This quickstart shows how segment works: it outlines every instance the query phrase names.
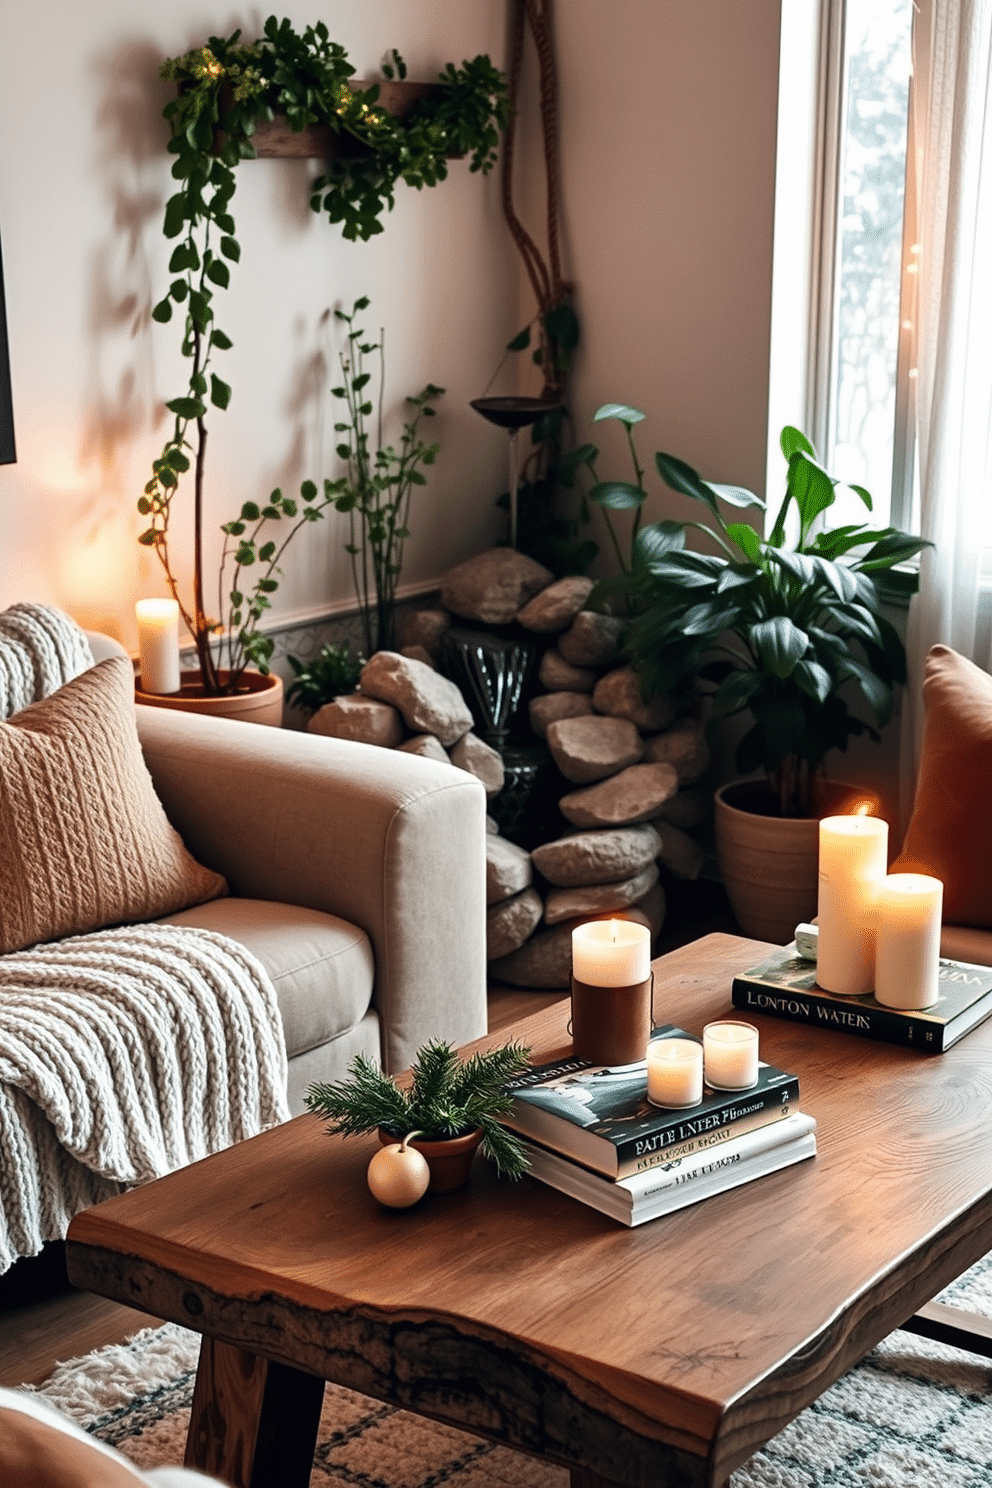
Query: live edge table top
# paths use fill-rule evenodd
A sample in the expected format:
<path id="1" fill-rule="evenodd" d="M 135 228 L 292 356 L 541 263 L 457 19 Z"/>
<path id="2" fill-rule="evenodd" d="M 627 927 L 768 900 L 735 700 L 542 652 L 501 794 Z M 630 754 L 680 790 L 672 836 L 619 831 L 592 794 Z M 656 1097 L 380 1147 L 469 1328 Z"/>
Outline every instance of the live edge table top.
<path id="1" fill-rule="evenodd" d="M 308 1115 L 77 1216 L 69 1230 L 69 1272 L 76 1284 L 194 1328 L 209 1338 L 486 1435 L 572 1468 L 575 1483 L 716 1485 L 884 1336 L 990 1248 L 992 1229 L 992 1021 L 981 1025 L 941 1057 L 759 1016 L 762 1058 L 800 1076 L 801 1107 L 818 1120 L 818 1155 L 810 1160 L 632 1230 L 531 1179 L 500 1183 L 480 1160 L 466 1189 L 402 1212 L 383 1211 L 369 1195 L 364 1174 L 376 1140 L 332 1138 Z M 655 1018 L 700 1033 L 707 1020 L 729 1014 L 732 975 L 759 960 L 767 946 L 714 934 L 655 962 Z M 565 1003 L 522 1021 L 512 1032 L 530 1044 L 537 1062 L 568 1052 Z"/>

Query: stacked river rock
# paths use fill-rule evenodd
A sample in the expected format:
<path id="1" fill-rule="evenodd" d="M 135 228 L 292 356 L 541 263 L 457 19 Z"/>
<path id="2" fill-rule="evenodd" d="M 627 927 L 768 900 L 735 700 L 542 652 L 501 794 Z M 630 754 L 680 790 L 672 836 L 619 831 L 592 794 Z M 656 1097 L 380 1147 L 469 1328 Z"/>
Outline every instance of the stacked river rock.
<path id="1" fill-rule="evenodd" d="M 582 609 L 593 582 L 584 578 L 555 579 L 547 569 L 513 550 L 497 548 L 459 565 L 442 580 L 441 607 L 415 611 L 401 621 L 402 652 L 377 652 L 362 670 L 358 692 L 325 705 L 310 722 L 311 731 L 360 740 L 452 762 L 479 776 L 491 798 L 503 787 L 501 755 L 472 732 L 473 717 L 457 686 L 435 670 L 452 616 L 483 626 L 518 625 L 535 642 L 546 641 L 537 672 L 544 691 L 529 702 L 531 729 L 546 743 L 566 787 L 557 805 L 571 829 L 528 852 L 500 835 L 491 817 L 487 845 L 488 951 L 493 977 L 519 986 L 564 987 L 569 983 L 572 928 L 581 921 L 618 912 L 660 930 L 666 908 L 658 864 L 681 878 L 697 877 L 704 853 L 689 832 L 706 818 L 709 795 L 697 786 L 709 763 L 703 727 L 693 719 L 677 719 L 668 698 L 642 699 L 637 675 L 620 657 L 625 621 Z"/>

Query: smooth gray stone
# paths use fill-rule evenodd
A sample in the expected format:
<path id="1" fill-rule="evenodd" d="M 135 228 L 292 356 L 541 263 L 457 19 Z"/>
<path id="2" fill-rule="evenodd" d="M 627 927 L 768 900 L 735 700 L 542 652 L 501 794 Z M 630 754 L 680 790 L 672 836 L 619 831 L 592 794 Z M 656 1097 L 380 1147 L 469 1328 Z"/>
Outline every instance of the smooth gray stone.
<path id="1" fill-rule="evenodd" d="M 609 672 L 600 678 L 593 691 L 592 702 L 597 712 L 613 717 L 627 719 L 646 732 L 667 728 L 674 718 L 674 707 L 668 696 L 654 695 L 647 704 L 643 701 L 639 676 L 629 664 Z"/>
<path id="2" fill-rule="evenodd" d="M 580 610 L 569 629 L 561 634 L 558 641 L 558 649 L 566 661 L 577 667 L 604 667 L 617 659 L 622 641 L 629 623 L 623 618 Z"/>
<path id="3" fill-rule="evenodd" d="M 544 907 L 544 921 L 549 925 L 589 915 L 604 914 L 622 910 L 634 904 L 646 894 L 658 880 L 659 871 L 656 863 L 652 862 L 633 877 L 616 882 L 579 888 L 553 888 L 546 897 Z"/>
<path id="4" fill-rule="evenodd" d="M 529 630 L 539 633 L 549 633 L 560 632 L 570 625 L 580 611 L 594 585 L 594 581 L 586 577 L 567 577 L 552 583 L 526 604 L 516 616 L 517 623 Z"/>
<path id="5" fill-rule="evenodd" d="M 355 693 L 343 695 L 322 706 L 308 721 L 307 728 L 310 733 L 392 748 L 400 744 L 404 734 L 403 723 L 398 709 L 388 703 Z"/>
<path id="6" fill-rule="evenodd" d="M 532 853 L 533 865 L 549 883 L 561 889 L 616 882 L 631 877 L 654 861 L 661 848 L 662 839 L 650 822 L 634 826 L 573 833 L 534 848 Z"/>
<path id="7" fill-rule="evenodd" d="M 677 827 L 666 822 L 660 825 L 661 846 L 658 855 L 658 861 L 678 878 L 688 880 L 694 880 L 698 878 L 704 864 L 705 856 L 703 849 L 696 840 Z"/>
<path id="8" fill-rule="evenodd" d="M 530 886 L 533 877 L 530 854 L 506 839 L 495 835 L 487 835 L 486 845 L 487 867 L 487 904 L 491 905 L 507 899 Z"/>
<path id="9" fill-rule="evenodd" d="M 470 731 L 462 737 L 450 750 L 450 759 L 452 764 L 473 774 L 483 783 L 488 796 L 496 796 L 504 787 L 504 768 L 502 759 L 498 752 Z"/>
<path id="10" fill-rule="evenodd" d="M 667 822 L 685 831 L 689 831 L 711 820 L 713 812 L 713 800 L 711 791 L 698 787 L 682 788 L 659 807 L 655 824 L 659 831 L 663 830 L 663 824 Z"/>
<path id="11" fill-rule="evenodd" d="M 620 826 L 648 820 L 658 814 L 660 807 L 676 793 L 678 784 L 674 769 L 668 764 L 634 764 L 609 779 L 565 795 L 559 802 L 559 808 L 568 821 L 579 827 Z"/>
<path id="12" fill-rule="evenodd" d="M 499 827 L 494 818 L 487 814 L 485 821 L 486 829 L 487 834 L 495 836 L 499 834 Z"/>
<path id="13" fill-rule="evenodd" d="M 529 937 L 540 923 L 543 912 L 543 905 L 540 897 L 533 888 L 528 887 L 512 897 L 494 905 L 487 910 L 487 959 L 492 960 L 506 955 L 518 949 Z"/>
<path id="14" fill-rule="evenodd" d="M 446 609 L 461 617 L 492 625 L 510 623 L 525 604 L 553 581 L 553 573 L 535 561 L 511 548 L 494 548 L 465 561 L 449 571 L 441 581 L 441 602 Z"/>
<path id="15" fill-rule="evenodd" d="M 543 654 L 539 667 L 539 680 L 548 692 L 563 692 L 592 693 L 598 674 L 595 670 L 571 665 L 555 647 L 551 647 Z"/>
<path id="16" fill-rule="evenodd" d="M 449 756 L 435 735 L 423 733 L 411 737 L 399 746 L 400 751 L 413 755 L 446 763 L 450 763 Z"/>
<path id="17" fill-rule="evenodd" d="M 447 611 L 437 607 L 407 612 L 399 617 L 397 629 L 401 649 L 414 646 L 422 646 L 430 655 L 433 661 L 438 661 L 445 634 L 450 627 L 451 619 Z"/>
<path id="18" fill-rule="evenodd" d="M 565 718 L 589 716 L 593 713 L 593 705 L 587 693 L 562 691 L 544 693 L 532 699 L 529 704 L 529 713 L 532 730 L 541 738 L 546 738 L 547 729 L 550 724 Z"/>
<path id="19" fill-rule="evenodd" d="M 362 694 L 391 704 L 399 710 L 408 728 L 414 732 L 434 733 L 445 747 L 450 747 L 472 727 L 472 716 L 457 686 L 423 663 L 390 651 L 379 651 L 371 657 L 361 672 L 359 683 Z"/>
<path id="20" fill-rule="evenodd" d="M 695 785 L 703 776 L 710 765 L 710 752 L 704 727 L 693 720 L 682 720 L 666 732 L 652 736 L 645 744 L 644 758 L 649 761 L 670 763 L 676 771 L 681 787 Z"/>
<path id="21" fill-rule="evenodd" d="M 577 784 L 587 784 L 615 774 L 642 759 L 643 742 L 635 725 L 627 720 L 600 715 L 561 719 L 549 725 L 546 736 L 548 745 L 557 766 L 566 779 Z"/>

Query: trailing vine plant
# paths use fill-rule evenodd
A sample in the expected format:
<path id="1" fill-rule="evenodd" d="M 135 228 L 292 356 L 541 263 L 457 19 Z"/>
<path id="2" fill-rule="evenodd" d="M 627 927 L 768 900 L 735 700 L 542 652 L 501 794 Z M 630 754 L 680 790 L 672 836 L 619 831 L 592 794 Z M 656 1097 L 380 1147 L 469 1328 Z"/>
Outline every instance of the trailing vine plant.
<path id="1" fill-rule="evenodd" d="M 231 349 L 231 338 L 215 323 L 215 292 L 229 287 L 231 266 L 242 256 L 231 208 L 238 162 L 255 156 L 252 138 L 258 122 L 283 112 L 294 132 L 319 123 L 356 146 L 355 152 L 330 161 L 312 185 L 310 206 L 340 227 L 344 238 L 366 240 L 380 232 L 399 180 L 419 190 L 446 179 L 448 154 L 468 154 L 472 171 L 487 173 L 495 162 L 499 133 L 508 118 L 504 77 L 484 55 L 457 68 L 448 63 L 436 89 L 401 120 L 378 106 L 379 84 L 356 89 L 345 49 L 331 40 L 323 21 L 298 34 L 289 22 L 271 16 L 259 41 L 242 45 L 239 31 L 165 62 L 160 75 L 178 84 L 178 94 L 164 109 L 177 189 L 165 205 L 163 228 L 166 238 L 178 241 L 169 261 L 169 291 L 152 309 L 152 319 L 165 324 L 176 310 L 183 318 L 182 353 L 190 365 L 186 391 L 165 403 L 175 421 L 137 507 L 149 522 L 138 541 L 155 550 L 186 625 L 195 641 L 204 689 L 211 694 L 237 692 L 249 662 L 265 672 L 274 646 L 258 627 L 278 584 L 279 558 L 299 526 L 320 519 L 339 491 L 304 481 L 299 501 L 276 490 L 265 505 L 246 501 L 237 517 L 223 525 L 225 540 L 219 575 L 216 614 L 207 607 L 204 591 L 203 527 L 208 408 L 227 409 L 232 387 L 216 370 L 215 356 Z M 194 510 L 193 593 L 188 605 L 181 596 L 168 550 L 173 503 L 192 467 Z M 383 72 L 389 78 L 405 78 L 405 64 L 395 49 Z M 213 653 L 212 637 L 225 631 L 226 677 Z M 279 541 L 269 535 L 277 523 L 293 524 Z M 246 570 L 259 571 L 252 583 Z"/>

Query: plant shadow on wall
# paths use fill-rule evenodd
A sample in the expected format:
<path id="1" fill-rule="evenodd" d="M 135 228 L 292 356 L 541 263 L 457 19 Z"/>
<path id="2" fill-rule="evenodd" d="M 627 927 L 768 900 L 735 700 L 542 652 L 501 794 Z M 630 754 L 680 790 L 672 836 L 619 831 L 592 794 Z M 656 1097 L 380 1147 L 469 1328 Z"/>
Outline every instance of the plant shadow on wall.
<path id="1" fill-rule="evenodd" d="M 205 594 L 203 539 L 208 409 L 225 410 L 231 401 L 232 387 L 218 371 L 218 358 L 232 349 L 231 339 L 215 322 L 213 300 L 242 254 L 231 209 L 237 164 L 255 153 L 251 140 L 259 122 L 281 111 L 294 132 L 320 123 L 357 152 L 338 155 L 312 185 L 310 204 L 353 241 L 378 234 L 399 180 L 420 190 L 446 178 L 448 154 L 468 154 L 472 171 L 490 170 L 506 112 L 504 79 L 485 56 L 445 69 L 435 90 L 400 121 L 378 106 L 378 84 L 356 89 L 344 49 L 332 41 L 323 22 L 298 35 L 289 23 L 269 17 L 261 41 L 241 46 L 240 31 L 164 63 L 161 76 L 178 83 L 178 96 L 165 106 L 177 190 L 165 205 L 165 237 L 177 242 L 168 264 L 173 281 L 151 315 L 165 324 L 177 310 L 182 320 L 182 353 L 190 365 L 187 389 L 165 405 L 175 422 L 138 505 L 148 523 L 139 540 L 156 553 L 197 649 L 203 688 L 211 696 L 238 692 L 248 665 L 267 671 L 274 643 L 259 627 L 278 585 L 279 558 L 299 528 L 320 518 L 328 506 L 360 514 L 364 545 L 351 556 L 369 558 L 377 598 L 386 593 L 389 608 L 395 589 L 394 565 L 406 534 L 402 519 L 411 486 L 423 482 L 418 466 L 432 462 L 435 452 L 418 440 L 416 426 L 440 391 L 429 386 L 417 399 L 399 451 L 384 446 L 373 456 L 362 421 L 373 413 L 364 390 L 371 376 L 348 368 L 340 395 L 348 401 L 348 475 L 319 491 L 314 481 L 303 481 L 298 500 L 275 489 L 266 503 L 245 502 L 236 518 L 226 523 L 214 612 Z M 172 505 L 182 484 L 193 486 L 193 600 L 183 603 L 168 550 Z M 389 79 L 405 77 L 405 64 L 395 51 L 383 71 Z M 360 339 L 352 343 L 364 357 L 379 348 Z M 223 660 L 215 654 L 214 637 L 221 633 Z M 382 570 L 375 566 L 379 552 L 386 554 Z"/>
<path id="2" fill-rule="evenodd" d="M 715 718 L 749 712 L 753 721 L 737 747 L 736 764 L 742 775 L 764 770 L 777 813 L 786 818 L 815 816 L 815 787 L 827 753 L 846 749 L 849 737 L 867 733 L 873 740 L 892 714 L 894 685 L 906 682 L 906 658 L 902 640 L 881 611 L 885 598 L 904 598 L 917 590 L 916 572 L 896 568 L 931 544 L 891 527 L 850 524 L 829 530 L 820 521 L 834 503 L 839 481 L 822 467 L 809 440 L 791 425 L 782 429 L 781 448 L 787 463 L 786 490 L 767 537 L 763 541 L 748 522 L 726 522 L 720 507 L 764 509 L 764 501 L 743 488 L 706 482 L 685 461 L 661 452 L 654 457 L 658 472 L 669 487 L 706 508 L 707 520 L 638 525 L 646 491 L 632 430 L 644 415 L 623 405 L 606 405 L 597 416 L 616 418 L 625 426 L 635 472 L 635 481 L 598 481 L 595 468 L 598 451 L 590 444 L 576 452 L 575 463 L 594 477 L 588 496 L 608 513 L 632 508 L 635 518 L 629 563 L 612 534 L 622 572 L 596 585 L 589 604 L 623 597 L 632 617 L 625 647 L 639 673 L 645 695 L 689 690 L 703 683 L 711 690 Z M 853 714 L 840 690 L 851 683 L 874 715 L 876 728 Z M 692 529 L 704 534 L 716 553 L 691 551 L 685 540 Z M 853 486 L 869 513 L 873 502 L 866 489 Z"/>

